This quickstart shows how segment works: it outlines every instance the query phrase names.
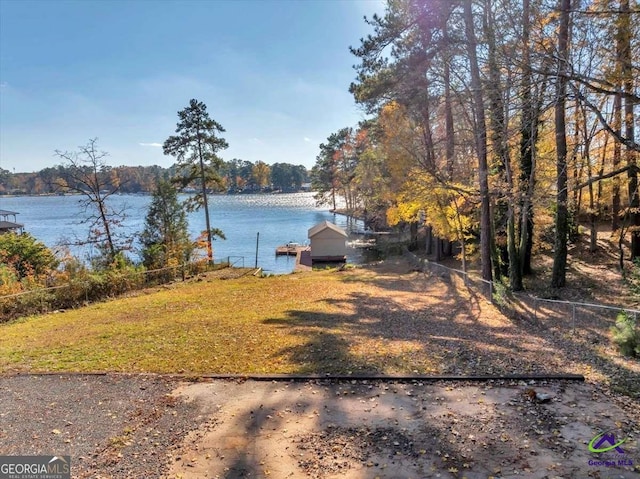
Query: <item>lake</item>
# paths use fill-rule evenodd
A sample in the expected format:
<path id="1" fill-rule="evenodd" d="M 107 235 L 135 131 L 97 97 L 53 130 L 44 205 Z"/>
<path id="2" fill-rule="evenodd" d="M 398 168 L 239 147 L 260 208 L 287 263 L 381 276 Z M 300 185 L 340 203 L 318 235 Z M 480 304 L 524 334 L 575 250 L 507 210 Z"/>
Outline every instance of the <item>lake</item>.
<path id="1" fill-rule="evenodd" d="M 292 241 L 304 244 L 307 240 L 307 229 L 324 220 L 329 220 L 348 231 L 363 230 L 362 222 L 330 213 L 327 207 L 316 207 L 312 192 L 286 194 L 224 195 L 211 195 L 209 208 L 212 227 L 222 229 L 227 240 L 216 239 L 213 244 L 215 261 L 225 260 L 229 257 L 240 266 L 254 266 L 256 257 L 256 239 L 259 232 L 258 257 L 258 266 L 268 273 L 287 273 L 292 271 L 295 264 L 295 257 L 275 256 L 276 246 Z M 73 237 L 86 238 L 88 225 L 80 223 L 85 214 L 79 204 L 80 196 L 30 196 L 26 197 L 0 197 L 0 209 L 18 212 L 17 221 L 24 224 L 24 229 L 49 247 L 53 247 Z M 140 195 L 114 195 L 109 198 L 113 207 L 120 208 L 126 207 L 128 216 L 122 228 L 130 237 L 142 232 L 147 209 L 152 196 Z M 193 239 L 205 228 L 204 211 L 188 213 L 189 229 Z M 359 261 L 357 251 L 351 249 L 348 259 L 351 263 Z M 73 253 L 84 260 L 90 251 L 74 249 Z"/>

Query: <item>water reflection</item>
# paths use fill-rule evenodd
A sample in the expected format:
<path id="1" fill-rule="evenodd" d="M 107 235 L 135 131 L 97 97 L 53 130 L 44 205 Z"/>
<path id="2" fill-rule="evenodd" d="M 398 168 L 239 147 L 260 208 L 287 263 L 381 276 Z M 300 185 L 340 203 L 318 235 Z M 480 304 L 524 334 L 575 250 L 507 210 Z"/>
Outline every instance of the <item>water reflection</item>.
<path id="1" fill-rule="evenodd" d="M 293 257 L 275 257 L 275 246 L 292 241 L 302 244 L 308 243 L 307 230 L 321 221 L 328 220 L 349 231 L 362 230 L 362 222 L 330 213 L 327 206 L 317 207 L 312 193 L 294 193 L 290 194 L 247 195 L 220 195 L 211 197 L 210 208 L 211 226 L 223 230 L 227 239 L 214 241 L 214 253 L 217 261 L 231 257 L 242 257 L 246 266 L 253 266 L 255 262 L 257 232 L 261 233 L 258 248 L 258 265 L 269 273 L 282 273 L 292 271 L 295 261 Z M 80 222 L 85 216 L 79 204 L 79 196 L 47 196 L 42 197 L 0 197 L 0 208 L 19 212 L 18 222 L 26 224 L 24 229 L 51 247 L 76 237 L 86 238 L 87 225 Z M 110 198 L 115 209 L 125 208 L 128 216 L 121 230 L 129 237 L 135 237 L 143 230 L 147 208 L 152 197 L 145 195 L 115 195 Z M 200 211 L 189 214 L 189 230 L 194 239 L 205 227 L 204 214 Z M 72 252 L 83 259 L 90 252 L 85 249 L 74 248 Z M 347 256 L 349 261 L 357 261 L 361 253 L 355 250 Z"/>

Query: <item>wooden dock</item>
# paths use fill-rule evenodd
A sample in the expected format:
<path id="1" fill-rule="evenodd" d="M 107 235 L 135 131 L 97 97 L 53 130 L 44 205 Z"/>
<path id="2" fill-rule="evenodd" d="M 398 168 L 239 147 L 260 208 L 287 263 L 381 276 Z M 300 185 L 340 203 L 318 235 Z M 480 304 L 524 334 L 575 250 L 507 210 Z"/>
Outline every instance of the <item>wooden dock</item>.
<path id="1" fill-rule="evenodd" d="M 276 256 L 295 256 L 297 261 L 293 270 L 299 272 L 302 271 L 308 271 L 312 270 L 311 250 L 310 246 L 307 246 L 292 242 L 285 245 L 277 246 L 275 252 Z"/>
<path id="2" fill-rule="evenodd" d="M 298 244 L 287 244 L 276 247 L 275 252 L 276 256 L 297 256 L 298 250 L 304 248 L 304 247 Z"/>
<path id="3" fill-rule="evenodd" d="M 294 271 L 308 271 L 312 269 L 311 252 L 310 246 L 302 245 L 298 243 L 291 242 L 284 245 L 278 246 L 275 251 L 276 256 L 296 256 Z"/>
<path id="4" fill-rule="evenodd" d="M 305 271 L 312 271 L 311 248 L 309 247 L 300 247 L 296 255 L 296 264 L 294 270 L 298 272 Z"/>

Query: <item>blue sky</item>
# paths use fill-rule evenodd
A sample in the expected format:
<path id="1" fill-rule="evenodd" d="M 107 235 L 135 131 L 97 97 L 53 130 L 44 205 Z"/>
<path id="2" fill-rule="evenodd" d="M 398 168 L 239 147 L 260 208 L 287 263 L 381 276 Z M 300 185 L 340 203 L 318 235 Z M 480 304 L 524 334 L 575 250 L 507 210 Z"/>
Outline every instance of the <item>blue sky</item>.
<path id="1" fill-rule="evenodd" d="M 284 162 L 313 166 L 320 142 L 339 128 L 356 124 L 364 115 L 347 90 L 356 73 L 351 67 L 357 60 L 347 48 L 371 31 L 362 18 L 384 10 L 383 0 L 216 1 L 120 0 L 43 1 L 0 0 L 0 167 L 15 172 L 35 171 L 60 163 L 53 150 L 74 150 L 96 136 L 101 149 L 109 152 L 109 165 L 171 165 L 174 159 L 162 155 L 161 143 L 176 130 L 177 114 L 193 97 L 206 103 L 211 117 L 223 125 L 230 147 L 220 155 L 226 160 L 237 158 L 251 161 Z"/>

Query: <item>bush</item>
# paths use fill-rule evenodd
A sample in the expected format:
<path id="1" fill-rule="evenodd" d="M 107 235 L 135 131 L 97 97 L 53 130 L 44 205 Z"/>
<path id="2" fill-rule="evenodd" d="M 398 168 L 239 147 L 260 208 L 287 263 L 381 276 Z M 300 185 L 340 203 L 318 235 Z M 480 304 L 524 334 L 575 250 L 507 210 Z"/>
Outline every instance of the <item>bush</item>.
<path id="1" fill-rule="evenodd" d="M 205 260 L 180 265 L 157 274 L 146 274 L 144 266 L 131 264 L 123 257 L 117 257 L 110 268 L 97 271 L 86 268 L 83 264 L 72 257 L 68 257 L 62 263 L 62 269 L 51 276 L 55 281 L 50 288 L 43 289 L 42 285 L 33 283 L 31 276 L 19 280 L 14 269 L 0 263 L 0 324 L 17 317 L 77 307 L 88 303 L 118 296 L 127 292 L 140 289 L 151 284 L 163 283 L 217 269 L 228 267 L 228 263 L 211 265 Z"/>
<path id="2" fill-rule="evenodd" d="M 619 352 L 624 356 L 633 357 L 640 357 L 640 332 L 637 327 L 636 322 L 636 318 L 623 311 L 618 314 L 616 320 L 616 324 L 610 329 L 613 336 L 613 341 L 618 347 Z"/>
<path id="3" fill-rule="evenodd" d="M 50 272 L 56 268 L 59 262 L 52 251 L 41 242 L 28 233 L 18 234 L 10 231 L 10 233 L 0 234 L 0 263 L 12 268 L 16 275 L 18 280 L 29 277 L 39 280 L 39 279 L 47 276 Z"/>

